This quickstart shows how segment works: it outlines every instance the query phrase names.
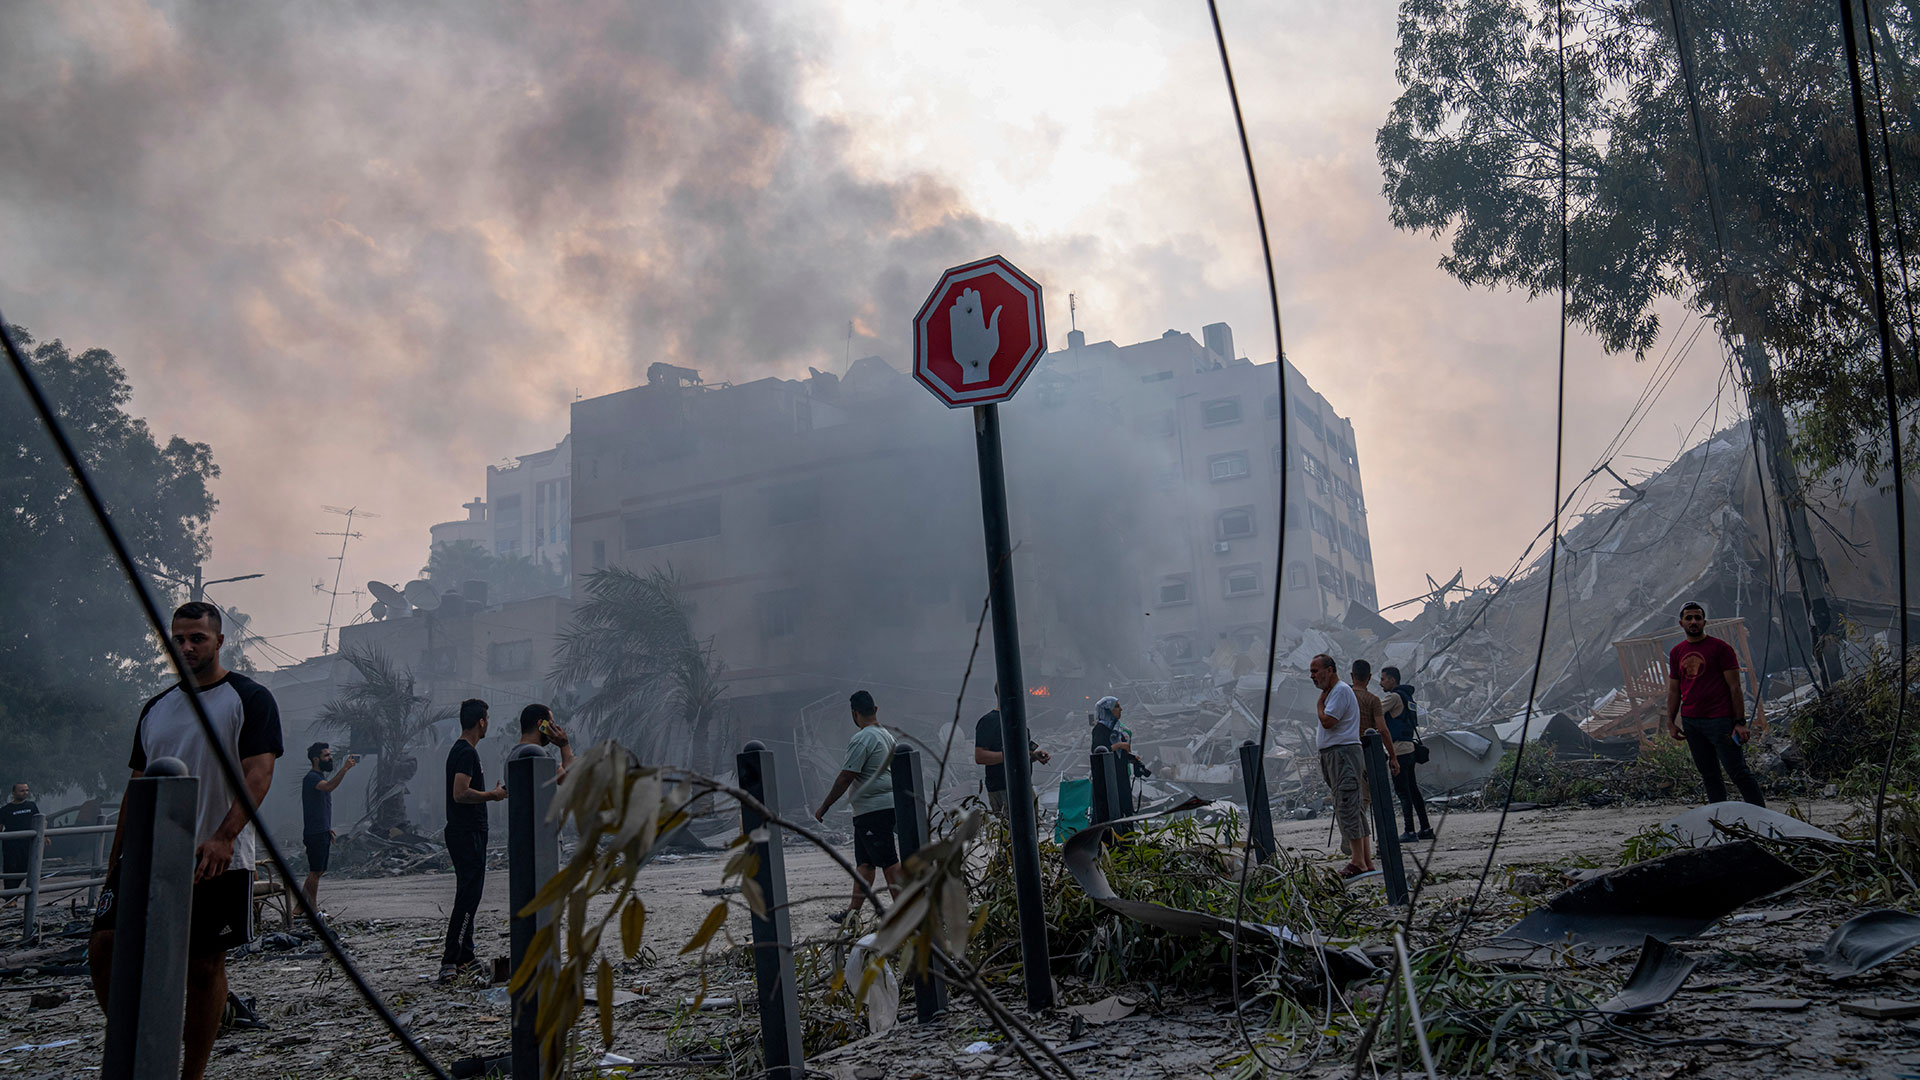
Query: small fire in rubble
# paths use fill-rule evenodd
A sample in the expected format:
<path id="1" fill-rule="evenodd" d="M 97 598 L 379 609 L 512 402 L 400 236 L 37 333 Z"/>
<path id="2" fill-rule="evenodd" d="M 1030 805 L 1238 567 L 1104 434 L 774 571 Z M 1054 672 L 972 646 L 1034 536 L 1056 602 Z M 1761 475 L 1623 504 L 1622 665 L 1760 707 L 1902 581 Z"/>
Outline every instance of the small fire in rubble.
<path id="1" fill-rule="evenodd" d="M 1028 692 L 1031 696 L 1044 698 L 1050 696 L 1050 691 L 1048 686 L 1042 685 L 1030 688 Z"/>

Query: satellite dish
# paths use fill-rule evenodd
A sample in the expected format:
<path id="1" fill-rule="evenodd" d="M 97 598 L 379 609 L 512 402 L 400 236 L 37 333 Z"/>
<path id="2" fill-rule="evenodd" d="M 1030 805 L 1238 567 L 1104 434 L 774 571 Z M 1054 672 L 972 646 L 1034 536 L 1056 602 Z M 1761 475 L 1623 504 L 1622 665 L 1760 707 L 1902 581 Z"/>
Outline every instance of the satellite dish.
<path id="1" fill-rule="evenodd" d="M 397 588 L 378 581 L 369 581 L 366 588 L 377 599 L 373 611 L 374 618 L 403 617 L 409 609 L 408 599 Z"/>
<path id="2" fill-rule="evenodd" d="M 430 583 L 424 580 L 415 580 L 407 583 L 403 591 L 403 599 L 422 611 L 435 611 L 440 605 L 440 596 Z"/>

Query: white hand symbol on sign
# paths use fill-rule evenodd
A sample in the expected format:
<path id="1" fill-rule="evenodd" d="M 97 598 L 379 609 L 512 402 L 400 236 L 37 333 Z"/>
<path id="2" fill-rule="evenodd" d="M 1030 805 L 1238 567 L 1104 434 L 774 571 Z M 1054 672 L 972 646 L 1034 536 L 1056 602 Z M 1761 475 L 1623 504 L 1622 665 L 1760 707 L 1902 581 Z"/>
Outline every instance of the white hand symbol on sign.
<path id="1" fill-rule="evenodd" d="M 998 321 L 1002 309 L 996 306 L 989 323 L 977 290 L 964 289 L 949 310 L 950 338 L 953 356 L 961 368 L 963 384 L 975 384 L 989 380 L 991 363 L 999 349 Z"/>

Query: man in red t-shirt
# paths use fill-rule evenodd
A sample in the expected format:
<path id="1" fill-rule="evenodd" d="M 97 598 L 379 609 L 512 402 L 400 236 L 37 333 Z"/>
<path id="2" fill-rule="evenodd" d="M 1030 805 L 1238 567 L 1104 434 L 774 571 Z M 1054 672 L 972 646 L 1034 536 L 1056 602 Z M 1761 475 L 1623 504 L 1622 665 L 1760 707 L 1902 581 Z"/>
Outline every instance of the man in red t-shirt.
<path id="1" fill-rule="evenodd" d="M 1673 739 L 1685 739 L 1697 769 L 1701 774 L 1711 803 L 1726 801 L 1727 793 L 1722 774 L 1723 767 L 1747 803 L 1764 807 L 1762 791 L 1746 765 L 1743 748 L 1749 733 L 1744 706 L 1738 656 L 1730 645 L 1705 633 L 1706 614 L 1701 604 L 1689 602 L 1680 609 L 1679 621 L 1687 637 L 1670 651 L 1666 709 L 1668 727 Z"/>

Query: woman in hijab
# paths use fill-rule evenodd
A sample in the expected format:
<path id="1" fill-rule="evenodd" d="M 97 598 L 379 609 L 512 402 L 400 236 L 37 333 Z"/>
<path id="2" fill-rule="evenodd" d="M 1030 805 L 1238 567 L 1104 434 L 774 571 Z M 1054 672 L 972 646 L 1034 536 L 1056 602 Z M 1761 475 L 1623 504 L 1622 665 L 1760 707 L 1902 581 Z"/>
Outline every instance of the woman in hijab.
<path id="1" fill-rule="evenodd" d="M 1099 699 L 1091 719 L 1093 728 L 1093 747 L 1107 747 L 1111 752 L 1131 751 L 1131 735 L 1121 724 L 1122 705 L 1116 697 L 1110 695 Z"/>

